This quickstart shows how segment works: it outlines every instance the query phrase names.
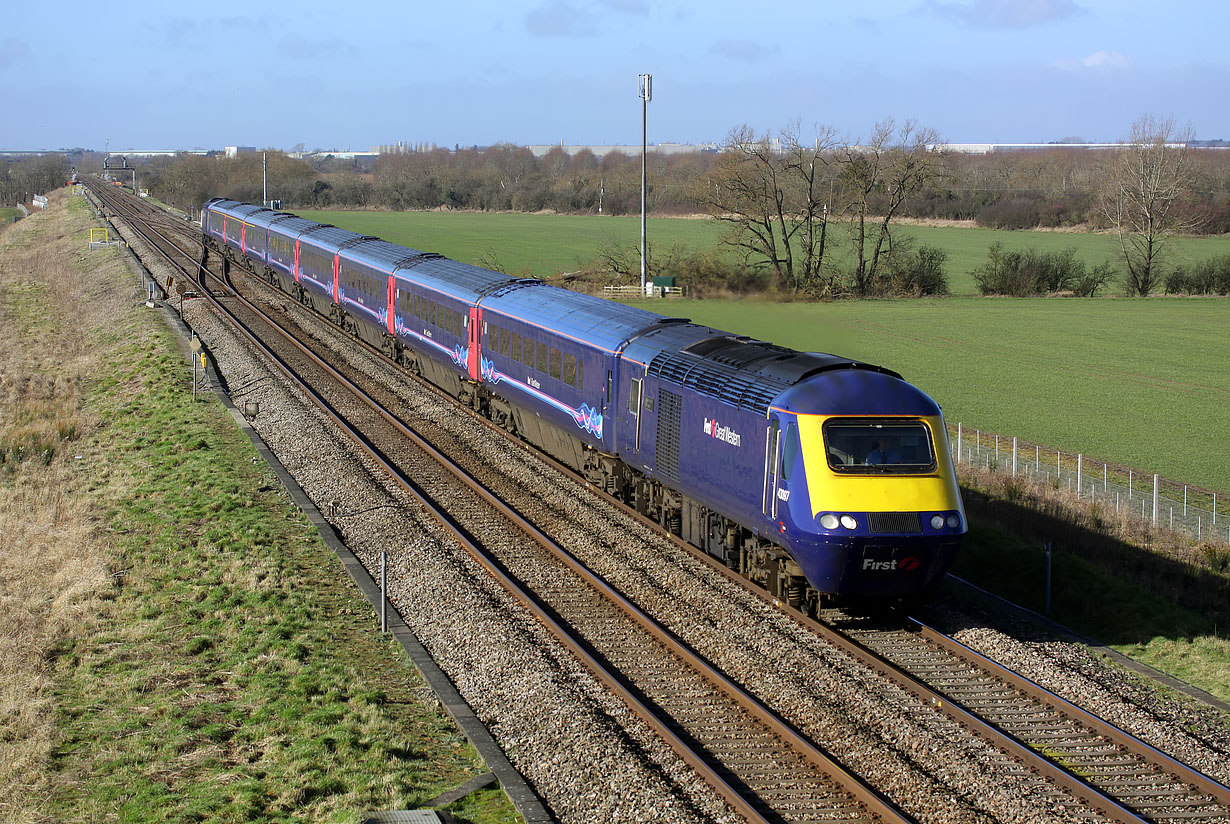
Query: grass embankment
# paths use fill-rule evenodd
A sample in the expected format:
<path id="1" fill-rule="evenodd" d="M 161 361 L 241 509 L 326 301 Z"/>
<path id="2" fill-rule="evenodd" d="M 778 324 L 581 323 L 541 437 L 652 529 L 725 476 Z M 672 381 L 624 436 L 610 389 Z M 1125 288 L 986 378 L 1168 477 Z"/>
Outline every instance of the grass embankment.
<path id="1" fill-rule="evenodd" d="M 384 212 L 295 210 L 302 216 L 425 251 L 437 252 L 458 260 L 481 265 L 484 259 L 497 262 L 510 274 L 546 277 L 591 266 L 598 248 L 614 244 L 626 248 L 639 248 L 639 216 L 593 216 L 452 212 Z M 1008 251 L 1034 248 L 1048 253 L 1073 248 L 1089 268 L 1115 256 L 1117 243 L 1113 235 L 1054 231 L 1015 231 L 945 226 L 897 225 L 895 235 L 913 238 L 917 243 L 941 248 L 948 255 L 945 268 L 953 295 L 974 295 L 979 292 L 972 271 L 986 264 L 989 247 L 998 241 Z M 721 226 L 711 219 L 647 217 L 646 236 L 661 256 L 677 244 L 688 250 L 707 252 L 716 248 Z M 1230 252 L 1230 237 L 1175 238 L 1171 262 L 1194 262 Z M 830 247 L 832 265 L 848 269 L 853 258 L 845 225 L 838 225 Z M 1103 294 L 1121 294 L 1121 287 L 1112 283 Z"/>
<path id="2" fill-rule="evenodd" d="M 0 488 L 0 818 L 11 821 L 354 821 L 356 811 L 414 807 L 466 781 L 483 768 L 458 731 L 423 700 L 423 688 L 397 646 L 380 637 L 368 606 L 215 398 L 192 402 L 191 371 L 158 313 L 143 307 L 140 290 L 115 250 L 85 251 L 89 213 L 84 200 L 59 196 L 50 209 L 0 233 L 0 376 L 4 396 Z M 516 816 L 499 790 L 475 794 L 449 808 L 464 821 L 512 821 Z"/>
<path id="3" fill-rule="evenodd" d="M 0 227 L 6 226 L 14 222 L 14 219 L 19 217 L 21 214 L 20 210 L 13 207 L 0 207 Z"/>

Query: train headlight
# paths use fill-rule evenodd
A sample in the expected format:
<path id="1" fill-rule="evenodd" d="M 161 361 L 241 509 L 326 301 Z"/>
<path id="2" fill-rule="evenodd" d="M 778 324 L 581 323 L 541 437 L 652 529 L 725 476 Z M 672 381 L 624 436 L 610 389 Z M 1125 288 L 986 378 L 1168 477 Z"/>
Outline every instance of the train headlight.
<path id="1" fill-rule="evenodd" d="M 849 530 L 853 530 L 857 528 L 858 524 L 855 518 L 850 515 L 841 515 L 839 520 L 841 525 Z"/>
<path id="2" fill-rule="evenodd" d="M 945 519 L 943 515 L 938 514 L 931 516 L 930 522 L 932 528 L 938 530 L 943 528 L 945 524 Z"/>
<path id="3" fill-rule="evenodd" d="M 950 514 L 947 518 L 947 524 L 950 528 L 957 529 L 961 524 L 961 520 L 959 515 L 955 514 Z"/>
<path id="4" fill-rule="evenodd" d="M 838 517 L 830 513 L 827 513 L 820 516 L 819 522 L 822 527 L 830 530 L 838 528 L 839 522 Z"/>

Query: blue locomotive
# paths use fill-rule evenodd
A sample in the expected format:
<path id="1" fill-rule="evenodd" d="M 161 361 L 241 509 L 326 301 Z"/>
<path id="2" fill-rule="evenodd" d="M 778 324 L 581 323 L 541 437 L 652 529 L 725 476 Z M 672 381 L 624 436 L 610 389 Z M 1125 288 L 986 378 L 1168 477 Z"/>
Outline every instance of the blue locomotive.
<path id="1" fill-rule="evenodd" d="M 569 466 L 589 480 L 793 605 L 812 611 L 826 599 L 900 599 L 922 594 L 945 574 L 958 551 L 967 528 L 941 412 L 934 401 L 890 370 L 830 355 L 800 352 L 522 278 L 513 277 L 280 212 L 224 199 L 212 199 L 201 210 L 205 244 L 236 260 L 242 256 L 268 281 L 407 368 Z"/>

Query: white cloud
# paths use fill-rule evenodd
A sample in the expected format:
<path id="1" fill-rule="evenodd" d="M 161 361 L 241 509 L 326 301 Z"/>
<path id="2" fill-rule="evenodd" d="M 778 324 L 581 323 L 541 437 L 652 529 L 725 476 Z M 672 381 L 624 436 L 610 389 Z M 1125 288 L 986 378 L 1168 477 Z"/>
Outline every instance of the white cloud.
<path id="1" fill-rule="evenodd" d="M 942 0 L 924 0 L 923 10 L 942 17 L 947 17 L 971 26 L 985 28 L 1025 28 L 1080 14 L 1084 11 L 1074 0 L 980 0 L 949 2 Z"/>
<path id="2" fill-rule="evenodd" d="M 0 69 L 18 66 L 27 60 L 31 54 L 31 50 L 26 42 L 12 37 L 7 37 L 0 41 Z"/>
<path id="3" fill-rule="evenodd" d="M 543 37 L 562 37 L 592 34 L 594 30 L 592 13 L 581 9 L 566 0 L 547 0 L 525 16 L 526 29 L 532 34 Z"/>
<path id="4" fill-rule="evenodd" d="M 1116 51 L 1100 50 L 1084 57 L 1081 61 L 1085 67 L 1092 69 L 1119 70 L 1126 69 L 1131 66 L 1131 62 L 1126 55 Z"/>
<path id="5" fill-rule="evenodd" d="M 711 47 L 710 53 L 748 63 L 758 63 L 781 50 L 778 46 L 767 47 L 750 40 L 720 40 Z"/>
<path id="6" fill-rule="evenodd" d="M 1081 58 L 1062 58 L 1055 61 L 1055 66 L 1062 70 L 1071 72 L 1084 71 L 1098 71 L 1105 72 L 1125 70 L 1131 68 L 1131 60 L 1120 51 L 1100 50 Z"/>

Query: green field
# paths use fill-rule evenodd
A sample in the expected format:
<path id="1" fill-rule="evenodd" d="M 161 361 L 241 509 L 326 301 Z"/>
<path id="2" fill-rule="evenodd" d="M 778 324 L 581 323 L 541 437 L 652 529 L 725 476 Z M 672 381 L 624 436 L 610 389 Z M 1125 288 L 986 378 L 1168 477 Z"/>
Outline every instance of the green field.
<path id="1" fill-rule="evenodd" d="M 531 274 L 542 277 L 578 270 L 592 261 L 596 249 L 614 240 L 633 248 L 639 243 L 639 216 L 612 217 L 491 213 L 299 211 L 305 217 L 471 263 L 496 261 L 510 274 Z M 946 268 L 953 295 L 970 295 L 978 293 L 972 272 L 985 263 L 990 245 L 997 241 L 1010 250 L 1034 248 L 1051 253 L 1075 246 L 1079 258 L 1092 267 L 1115 254 L 1116 240 L 1110 235 L 1045 231 L 1012 231 L 957 227 L 900 226 L 897 231 L 914 238 L 918 243 L 939 247 L 948 253 Z M 719 225 L 707 219 L 648 218 L 647 237 L 662 253 L 677 244 L 692 250 L 709 250 L 718 242 Z M 1215 255 L 1230 254 L 1230 236 L 1176 240 L 1174 260 L 1202 260 Z M 842 233 L 838 235 L 839 262 L 849 254 L 848 238 Z M 1108 292 L 1117 293 L 1120 289 L 1112 284 Z"/>
<path id="2" fill-rule="evenodd" d="M 1223 298 L 1074 299 L 950 298 L 935 300 L 850 301 L 826 304 L 743 301 L 676 301 L 639 305 L 803 350 L 832 352 L 891 367 L 933 396 L 943 406 L 947 420 L 1154 472 L 1172 480 L 1230 492 L 1230 470 L 1225 439 L 1230 413 L 1230 302 Z"/>
<path id="3" fill-rule="evenodd" d="M 14 220 L 14 219 L 20 216 L 21 212 L 17 209 L 13 207 L 0 207 L 0 227 L 10 225 Z"/>

